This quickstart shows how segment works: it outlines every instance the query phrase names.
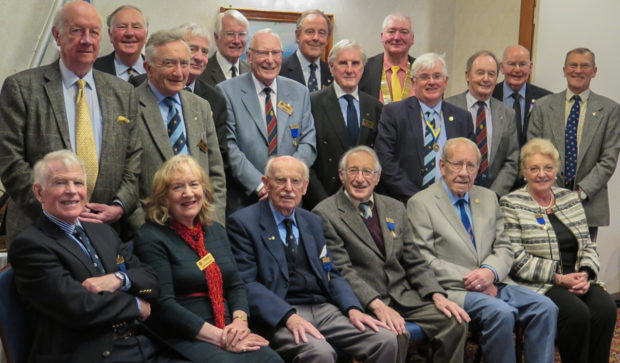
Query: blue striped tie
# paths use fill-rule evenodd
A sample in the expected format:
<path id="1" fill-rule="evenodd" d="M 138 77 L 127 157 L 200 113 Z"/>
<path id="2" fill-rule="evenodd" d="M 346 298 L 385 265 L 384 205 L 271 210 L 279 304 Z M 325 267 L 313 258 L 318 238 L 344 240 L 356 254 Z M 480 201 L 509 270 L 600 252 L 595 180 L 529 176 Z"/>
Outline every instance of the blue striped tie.
<path id="1" fill-rule="evenodd" d="M 476 245 L 472 227 L 469 219 L 466 213 L 465 208 L 465 203 L 466 203 L 464 199 L 459 199 L 456 203 L 459 209 L 461 219 L 464 226 L 469 235 L 474 248 L 476 248 Z"/>
<path id="2" fill-rule="evenodd" d="M 422 186 L 423 189 L 427 187 L 434 182 L 436 173 L 435 169 L 436 159 L 436 153 L 433 147 L 435 140 L 433 133 L 431 129 L 428 124 L 430 124 L 436 130 L 435 119 L 435 111 L 428 111 L 424 114 L 426 115 L 425 120 L 425 132 L 424 147 L 425 151 L 424 162 L 424 172 Z"/>
<path id="3" fill-rule="evenodd" d="M 310 73 L 308 81 L 308 87 L 310 92 L 317 91 L 318 89 L 318 83 L 316 75 L 317 64 L 311 63 L 310 66 Z"/>
<path id="4" fill-rule="evenodd" d="M 574 95 L 572 98 L 574 102 L 570 110 L 569 116 L 566 124 L 565 137 L 565 185 L 572 190 L 573 180 L 575 176 L 578 152 L 577 132 L 580 113 L 580 96 Z"/>
<path id="5" fill-rule="evenodd" d="M 186 143 L 186 139 L 181 125 L 181 121 L 180 116 L 178 111 L 174 105 L 174 99 L 171 97 L 165 97 L 164 102 L 169 108 L 167 119 L 167 128 L 168 134 L 174 155 L 181 153 L 189 155 Z"/>

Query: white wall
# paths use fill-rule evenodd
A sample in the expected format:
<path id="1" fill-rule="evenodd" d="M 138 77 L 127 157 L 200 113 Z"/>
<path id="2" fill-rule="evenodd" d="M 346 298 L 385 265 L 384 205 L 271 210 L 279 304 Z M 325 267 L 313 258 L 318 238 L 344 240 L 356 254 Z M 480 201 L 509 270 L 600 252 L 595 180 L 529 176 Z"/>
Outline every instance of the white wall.
<path id="1" fill-rule="evenodd" d="M 620 103 L 620 93 L 618 87 L 620 80 L 617 64 L 620 54 L 620 50 L 617 46 L 617 38 L 620 33 L 620 23 L 617 16 L 620 12 L 620 2 L 601 0 L 582 1 L 576 0 L 542 0 L 537 11 L 536 40 L 534 50 L 536 72 L 533 82 L 556 92 L 566 89 L 566 82 L 563 76 L 562 68 L 567 51 L 576 47 L 587 47 L 595 53 L 598 70 L 597 77 L 591 81 L 591 89 L 595 92 L 606 96 Z M 600 277 L 606 282 L 609 293 L 620 292 L 620 246 L 618 242 L 620 234 L 620 177 L 617 171 L 608 184 L 610 196 L 611 214 L 611 223 L 609 227 L 604 227 L 599 230 L 598 249 L 601 259 L 601 270 Z"/>

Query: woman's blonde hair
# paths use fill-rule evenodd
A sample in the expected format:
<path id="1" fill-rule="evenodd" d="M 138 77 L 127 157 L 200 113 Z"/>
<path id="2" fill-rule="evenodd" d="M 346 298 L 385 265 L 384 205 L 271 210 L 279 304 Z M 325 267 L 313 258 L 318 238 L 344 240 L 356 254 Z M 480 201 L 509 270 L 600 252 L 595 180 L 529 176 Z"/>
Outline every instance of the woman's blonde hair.
<path id="1" fill-rule="evenodd" d="M 528 141 L 522 148 L 520 154 L 521 165 L 521 170 L 525 172 L 526 163 L 529 157 L 536 155 L 542 155 L 550 158 L 553 162 L 555 167 L 559 167 L 559 153 L 552 143 L 549 140 L 540 138 L 535 138 Z"/>

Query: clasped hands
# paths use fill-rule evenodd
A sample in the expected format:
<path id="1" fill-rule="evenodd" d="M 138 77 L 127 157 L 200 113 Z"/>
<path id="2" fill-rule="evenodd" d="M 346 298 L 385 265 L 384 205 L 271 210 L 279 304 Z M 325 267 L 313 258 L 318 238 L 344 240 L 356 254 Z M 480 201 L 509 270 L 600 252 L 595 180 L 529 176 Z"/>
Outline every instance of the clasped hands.
<path id="1" fill-rule="evenodd" d="M 589 291 L 590 285 L 588 273 L 581 271 L 583 272 L 578 272 L 566 274 L 554 274 L 554 281 L 555 285 L 567 288 L 568 291 L 577 295 L 583 295 Z"/>
<path id="2" fill-rule="evenodd" d="M 493 297 L 497 296 L 498 291 L 497 288 L 494 284 L 495 276 L 494 272 L 490 269 L 485 267 L 481 267 L 470 272 L 470 273 L 463 277 L 465 288 L 469 291 L 478 292 L 486 294 Z"/>
<path id="3" fill-rule="evenodd" d="M 269 342 L 264 338 L 259 335 L 252 333 L 248 327 L 247 321 L 244 321 L 240 319 L 234 319 L 231 323 L 225 326 L 221 333 L 220 346 L 228 351 L 237 353 L 242 352 L 259 350 L 261 347 L 268 346 Z"/>

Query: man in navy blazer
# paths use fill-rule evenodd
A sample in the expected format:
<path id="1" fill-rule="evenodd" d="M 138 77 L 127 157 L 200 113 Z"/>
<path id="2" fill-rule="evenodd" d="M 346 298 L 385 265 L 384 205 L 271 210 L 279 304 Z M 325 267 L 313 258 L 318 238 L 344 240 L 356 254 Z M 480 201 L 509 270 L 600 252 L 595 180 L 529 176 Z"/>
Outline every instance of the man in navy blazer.
<path id="1" fill-rule="evenodd" d="M 322 11 L 316 9 L 314 10 L 308 10 L 301 14 L 296 23 L 295 35 L 298 48 L 294 53 L 283 60 L 280 75 L 295 80 L 308 87 L 310 92 L 317 91 L 330 85 L 333 80 L 328 64 L 320 59 L 323 55 L 330 36 L 333 30 L 333 25 L 330 20 Z"/>
<path id="2" fill-rule="evenodd" d="M 395 362 L 397 350 L 396 334 L 386 329 L 384 324 L 364 313 L 362 306 L 349 285 L 332 266 L 331 258 L 327 250 L 320 217 L 297 207 L 307 189 L 309 172 L 307 165 L 291 156 L 282 156 L 269 159 L 262 179 L 268 194 L 268 198 L 229 216 L 227 222 L 228 234 L 241 276 L 247 286 L 251 315 L 264 334 L 268 335 L 272 347 L 288 361 L 335 362 L 337 357 L 333 345 L 358 360 L 369 362 Z"/>
<path id="3" fill-rule="evenodd" d="M 472 117 L 467 111 L 442 101 L 448 78 L 444 59 L 436 53 L 426 53 L 416 59 L 411 70 L 414 80 L 415 96 L 384 106 L 375 143 L 375 148 L 383 168 L 381 184 L 385 193 L 394 198 L 405 202 L 415 194 L 441 178 L 438 166 L 440 154 L 447 139 L 458 137 L 474 138 Z M 425 139 L 431 142 L 426 144 Z M 433 122 L 428 121 L 432 118 Z"/>
<path id="4" fill-rule="evenodd" d="M 216 85 L 226 99 L 228 116 L 227 121 L 227 137 L 228 163 L 231 176 L 227 191 L 227 215 L 266 197 L 266 190 L 261 179 L 268 157 L 276 155 L 291 155 L 301 160 L 308 166 L 312 165 L 316 157 L 316 140 L 314 123 L 310 108 L 309 90 L 297 82 L 278 75 L 282 58 L 282 45 L 278 35 L 267 29 L 256 31 L 249 43 L 247 58 L 251 66 L 251 72 Z M 274 128 L 268 133 L 267 115 Z M 268 96 L 271 111 L 268 116 L 266 110 Z"/>

